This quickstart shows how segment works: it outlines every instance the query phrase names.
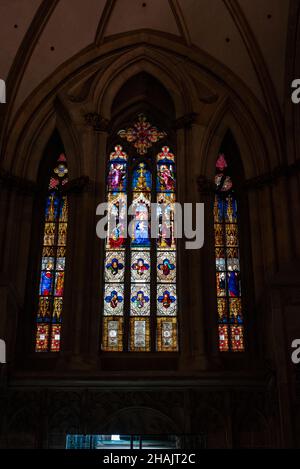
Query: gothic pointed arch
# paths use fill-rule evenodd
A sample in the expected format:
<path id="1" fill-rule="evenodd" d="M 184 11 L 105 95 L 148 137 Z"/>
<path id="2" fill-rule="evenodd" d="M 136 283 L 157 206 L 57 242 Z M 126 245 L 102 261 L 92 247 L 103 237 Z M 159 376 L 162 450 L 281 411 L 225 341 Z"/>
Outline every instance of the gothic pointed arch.
<path id="1" fill-rule="evenodd" d="M 35 352 L 60 352 L 64 305 L 64 292 L 65 270 L 68 226 L 68 198 L 65 190 L 69 174 L 67 159 L 59 134 L 55 130 L 47 148 L 48 154 L 42 172 L 44 173 L 41 178 L 42 200 L 40 204 L 44 206 L 40 247 L 40 264 L 37 297 L 35 304 Z"/>
<path id="2" fill-rule="evenodd" d="M 174 109 L 172 101 L 168 93 L 162 85 L 149 74 L 140 73 L 128 80 L 115 96 L 112 108 L 113 119 L 111 123 L 112 136 L 108 145 L 108 156 L 106 179 L 109 223 L 105 249 L 104 282 L 104 294 L 102 328 L 102 350 L 119 352 L 123 351 L 138 352 L 176 352 L 178 347 L 177 295 L 176 274 L 176 242 L 174 236 L 174 206 L 176 199 L 176 149 L 171 124 Z M 158 235 L 155 240 L 151 234 L 151 222 L 154 218 L 158 221 Z M 132 211 L 128 219 L 131 226 L 127 228 L 127 213 L 130 206 Z M 157 203 L 158 208 L 154 211 L 152 203 Z M 158 103 L 158 109 L 153 106 L 154 102 Z"/>

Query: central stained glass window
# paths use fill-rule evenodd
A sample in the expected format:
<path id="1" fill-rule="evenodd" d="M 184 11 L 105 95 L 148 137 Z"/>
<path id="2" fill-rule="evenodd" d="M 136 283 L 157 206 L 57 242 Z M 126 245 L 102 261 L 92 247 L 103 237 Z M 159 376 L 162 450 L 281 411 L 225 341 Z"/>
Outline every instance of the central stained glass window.
<path id="1" fill-rule="evenodd" d="M 113 216 L 115 221 L 113 230 L 108 228 L 109 233 L 105 246 L 104 285 L 104 297 L 102 331 L 102 350 L 119 352 L 123 351 L 140 352 L 173 352 L 178 350 L 176 274 L 176 244 L 174 236 L 174 213 L 176 197 L 176 171 L 175 156 L 167 145 L 161 145 L 168 135 L 150 124 L 144 115 L 140 115 L 132 127 L 118 132 L 119 144 L 112 148 L 107 165 L 107 196 L 109 217 Z M 157 237 L 151 237 L 151 216 L 156 217 Z M 128 217 L 130 224 L 130 236 L 126 236 L 127 230 L 127 210 L 131 204 L 131 213 Z M 157 203 L 155 213 L 151 213 L 151 205 Z M 126 150 L 122 147 L 121 143 L 126 146 Z"/>

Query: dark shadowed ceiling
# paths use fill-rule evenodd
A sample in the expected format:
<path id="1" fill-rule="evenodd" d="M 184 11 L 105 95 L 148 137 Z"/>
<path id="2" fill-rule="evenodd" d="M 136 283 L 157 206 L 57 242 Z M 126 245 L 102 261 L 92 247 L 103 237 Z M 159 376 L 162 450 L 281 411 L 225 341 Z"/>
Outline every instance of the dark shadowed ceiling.
<path id="1" fill-rule="evenodd" d="M 105 43 L 111 36 L 140 29 L 150 29 L 168 34 L 188 45 L 199 48 L 227 67 L 243 81 L 257 97 L 263 106 L 265 105 L 261 77 L 262 71 L 267 70 L 275 88 L 279 105 L 282 106 L 284 95 L 284 76 L 289 6 L 290 0 L 54 0 L 50 0 L 52 10 L 45 21 L 39 13 L 48 0 L 0 0 L 0 16 L 1 20 L 0 37 L 0 77 L 6 79 L 16 59 L 23 60 L 16 55 L 25 37 L 30 50 L 17 91 L 14 107 L 14 113 L 33 90 L 59 66 L 99 38 Z M 35 32 L 34 38 L 29 34 L 31 30 Z"/>

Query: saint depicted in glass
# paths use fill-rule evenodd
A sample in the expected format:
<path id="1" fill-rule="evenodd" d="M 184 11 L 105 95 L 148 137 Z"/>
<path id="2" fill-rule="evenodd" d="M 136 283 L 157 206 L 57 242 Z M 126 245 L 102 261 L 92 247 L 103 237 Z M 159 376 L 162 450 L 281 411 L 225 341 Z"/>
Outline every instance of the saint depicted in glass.
<path id="1" fill-rule="evenodd" d="M 68 174 L 67 163 L 65 155 L 61 154 L 56 161 L 49 184 L 48 193 L 45 206 L 45 216 L 42 253 L 39 292 L 36 320 L 36 327 L 35 348 L 36 352 L 58 352 L 60 348 L 63 307 L 64 284 L 65 274 L 65 263 L 68 220 L 68 202 L 67 197 L 63 192 L 63 187 L 68 180 Z"/>
<path id="2" fill-rule="evenodd" d="M 221 352 L 232 351 L 236 352 L 244 350 L 244 326 L 242 304 L 242 298 L 240 276 L 238 213 L 237 202 L 231 177 L 228 170 L 228 164 L 224 155 L 220 154 L 216 163 L 216 174 L 215 178 L 216 190 L 214 205 L 215 254 L 216 260 L 216 278 L 217 300 L 219 331 L 219 348 Z"/>
<path id="3" fill-rule="evenodd" d="M 129 149 L 126 154 L 120 143 L 116 145 L 109 158 L 107 177 L 107 195 L 109 213 L 116 216 L 115 229 L 108 237 L 106 244 L 104 302 L 102 328 L 102 350 L 107 351 L 124 351 L 139 352 L 162 351 L 169 352 L 178 350 L 176 277 L 176 245 L 174 237 L 174 208 L 176 200 L 176 175 L 175 156 L 167 146 L 161 146 L 159 142 L 168 135 L 150 124 L 144 115 L 139 115 L 137 121 L 129 128 L 118 132 L 119 138 L 126 140 Z M 129 239 L 125 235 L 125 211 L 131 204 Z M 151 238 L 151 217 L 156 217 L 158 230 L 157 238 Z M 159 205 L 155 213 L 151 214 L 151 205 L 154 201 Z"/>

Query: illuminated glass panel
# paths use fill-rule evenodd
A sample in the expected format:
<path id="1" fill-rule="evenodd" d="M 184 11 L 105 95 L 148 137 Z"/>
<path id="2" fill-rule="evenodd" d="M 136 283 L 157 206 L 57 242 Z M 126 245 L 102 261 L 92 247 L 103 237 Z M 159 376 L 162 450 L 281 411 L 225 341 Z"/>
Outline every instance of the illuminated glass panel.
<path id="1" fill-rule="evenodd" d="M 214 205 L 214 221 L 215 243 L 216 269 L 216 283 L 217 303 L 219 330 L 219 347 L 220 351 L 225 352 L 229 351 L 238 352 L 244 351 L 244 329 L 240 272 L 239 247 L 238 206 L 231 177 L 228 168 L 228 164 L 224 155 L 219 155 L 216 165 L 216 174 L 215 178 L 216 190 Z"/>
<path id="2" fill-rule="evenodd" d="M 104 315 L 108 316 L 111 315 L 123 315 L 124 305 L 124 286 L 120 282 L 115 284 L 105 284 L 104 301 Z"/>
<path id="3" fill-rule="evenodd" d="M 103 317 L 103 332 L 104 330 L 103 339 L 103 349 L 107 351 L 123 351 L 123 317 L 114 317 L 116 318 L 108 317 Z"/>
<path id="4" fill-rule="evenodd" d="M 150 268 L 151 264 L 150 257 L 150 251 L 146 252 L 142 251 L 131 251 L 131 281 L 139 283 L 140 282 L 150 282 Z"/>
<path id="5" fill-rule="evenodd" d="M 61 154 L 57 160 L 50 179 L 48 193 L 45 206 L 45 217 L 39 288 L 38 308 L 36 318 L 37 325 L 36 329 L 35 348 L 36 352 L 59 352 L 60 348 L 61 330 L 63 311 L 64 279 L 65 279 L 65 248 L 67 240 L 68 214 L 68 201 L 62 190 L 67 181 L 68 168 L 65 155 Z"/>
<path id="6" fill-rule="evenodd" d="M 126 194 L 120 193 L 109 193 L 108 198 L 108 215 L 109 213 L 108 229 L 109 235 L 107 241 L 107 249 L 119 249 L 125 247 L 126 235 L 127 208 L 127 201 Z M 111 221 L 112 219 L 115 225 L 111 226 Z"/>
<path id="7" fill-rule="evenodd" d="M 177 308 L 176 285 L 172 284 L 165 284 L 163 285 L 158 285 L 157 292 L 157 314 L 160 316 L 176 316 Z"/>
<path id="8" fill-rule="evenodd" d="M 36 352 L 45 352 L 49 351 L 49 345 L 48 347 L 50 325 L 48 324 L 37 324 L 36 339 Z"/>
<path id="9" fill-rule="evenodd" d="M 131 316 L 150 316 L 150 286 L 146 284 L 132 284 L 131 291 Z"/>
<path id="10" fill-rule="evenodd" d="M 144 162 L 140 162 L 134 170 L 132 176 L 132 190 L 135 192 L 149 192 L 151 191 L 152 181 L 151 173 Z"/>
<path id="11" fill-rule="evenodd" d="M 178 350 L 176 272 L 176 244 L 174 234 L 174 214 L 176 198 L 176 173 L 175 156 L 169 148 L 158 143 L 168 135 L 148 122 L 144 115 L 139 115 L 137 121 L 128 128 L 117 133 L 118 137 L 126 141 L 126 153 L 119 143 L 114 148 L 109 157 L 107 164 L 107 179 L 106 183 L 108 207 L 108 214 L 114 216 L 116 220 L 112 228 L 108 227 L 109 235 L 106 241 L 104 299 L 102 329 L 102 351 L 116 351 L 145 352 L 154 351 L 169 352 Z M 151 216 L 155 216 L 158 229 L 157 238 L 151 238 Z M 155 214 L 151 213 L 151 202 L 158 202 L 159 208 Z M 126 217 L 129 204 L 132 211 Z M 129 224 L 127 236 L 127 220 Z"/>
<path id="12" fill-rule="evenodd" d="M 174 252 L 162 251 L 164 252 L 159 251 L 157 254 L 157 281 L 160 283 L 168 282 L 166 283 L 176 283 L 176 255 Z"/>
<path id="13" fill-rule="evenodd" d="M 119 145 L 117 145 L 114 152 L 111 153 L 110 157 L 108 174 L 107 179 L 108 190 L 115 192 L 121 191 L 126 191 L 127 187 L 127 174 L 126 167 L 127 157 L 126 153 L 122 151 L 122 147 Z"/>
<path id="14" fill-rule="evenodd" d="M 127 197 L 126 193 L 127 189 L 128 173 L 127 166 L 128 162 L 128 158 L 121 145 L 116 145 L 110 154 L 108 163 L 107 182 L 108 222 L 108 236 L 106 242 L 106 254 L 104 264 L 104 278 L 105 282 L 104 289 L 104 298 L 102 328 L 102 349 L 105 351 L 123 351 L 124 316 L 124 303 L 125 259 L 125 252 L 127 229 Z"/>
<path id="15" fill-rule="evenodd" d="M 140 160 L 134 167 L 132 173 L 132 197 L 133 217 L 131 221 L 133 228 L 131 235 L 131 284 L 130 307 L 129 340 L 129 350 L 138 352 L 145 351 L 150 351 L 150 325 L 149 318 L 151 313 L 150 286 L 151 258 L 150 260 L 151 236 L 150 224 L 151 218 L 151 203 L 152 175 L 145 160 Z"/>
<path id="16" fill-rule="evenodd" d="M 160 351 L 175 351 L 178 349 L 177 336 L 177 318 L 171 318 L 157 317 L 157 349 Z"/>
<path id="17" fill-rule="evenodd" d="M 176 256 L 176 243 L 174 235 L 174 217 L 176 197 L 176 176 L 175 155 L 170 151 L 169 147 L 164 146 L 157 155 L 157 196 L 156 198 L 158 206 L 157 210 L 158 224 L 157 253 L 157 260 L 156 264 L 157 272 L 157 296 L 156 300 L 157 320 L 157 335 L 156 339 L 158 351 L 174 351 L 178 350 L 177 327 L 177 306 L 176 267 L 177 263 Z"/>
<path id="18" fill-rule="evenodd" d="M 138 192 L 133 194 L 133 199 L 132 204 L 134 212 L 134 218 L 131 222 L 133 226 L 133 231 L 131 234 L 131 244 L 132 248 L 149 248 L 151 244 L 150 219 L 150 210 L 151 198 L 149 193 L 145 192 Z"/>
<path id="19" fill-rule="evenodd" d="M 150 351 L 150 325 L 148 317 L 130 317 L 130 351 Z"/>
<path id="20" fill-rule="evenodd" d="M 145 155 L 149 148 L 153 147 L 153 144 L 166 137 L 166 133 L 163 131 L 159 131 L 157 128 L 150 124 L 145 115 L 140 114 L 137 121 L 132 126 L 125 130 L 121 130 L 117 133 L 120 137 L 133 145 L 139 155 Z"/>
<path id="21" fill-rule="evenodd" d="M 158 250 L 172 249 L 175 250 L 176 246 L 174 235 L 174 225 L 175 195 L 174 193 L 167 194 L 163 193 L 157 193 L 157 205 L 158 229 L 158 233 L 157 246 Z"/>
<path id="22" fill-rule="evenodd" d="M 123 282 L 124 280 L 125 264 L 125 253 L 121 251 L 107 251 L 105 263 L 105 282 L 114 282 L 118 281 Z"/>
<path id="23" fill-rule="evenodd" d="M 157 157 L 157 192 L 175 192 L 176 187 L 175 166 L 174 159 L 174 155 L 170 152 L 168 147 L 163 147 L 162 152 L 159 153 Z"/>

